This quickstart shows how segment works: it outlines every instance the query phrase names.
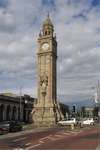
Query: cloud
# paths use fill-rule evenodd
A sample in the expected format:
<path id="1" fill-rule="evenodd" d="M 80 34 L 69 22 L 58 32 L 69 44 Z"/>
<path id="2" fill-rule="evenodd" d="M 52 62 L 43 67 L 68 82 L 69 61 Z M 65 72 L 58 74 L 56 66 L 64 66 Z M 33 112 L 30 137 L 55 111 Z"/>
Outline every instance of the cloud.
<path id="1" fill-rule="evenodd" d="M 96 85 L 97 80 L 100 79 L 100 68 L 99 70 L 100 62 L 100 21 L 99 16 L 100 6 L 99 1 L 89 0 L 54 0 L 56 1 L 50 0 L 47 1 L 43 0 L 32 1 L 24 0 L 18 1 L 18 0 L 0 1 L 0 91 L 10 90 L 9 89 L 15 92 L 19 90 L 19 86 L 23 86 L 23 92 L 33 94 L 31 95 L 36 96 L 37 90 L 37 56 L 36 54 L 38 49 L 37 46 L 37 38 L 43 22 L 49 10 L 50 15 L 55 27 L 55 32 L 57 33 L 58 49 L 58 63 L 57 67 L 58 83 L 58 94 L 63 102 L 72 101 L 78 99 L 78 100 L 89 98 L 93 93 L 91 87 Z"/>
<path id="2" fill-rule="evenodd" d="M 0 11 L 0 32 L 8 32 L 6 31 L 10 32 L 14 29 L 15 25 L 14 22 L 14 18 L 12 14 L 5 12 L 4 8 L 3 10 L 2 8 Z"/>
<path id="3" fill-rule="evenodd" d="M 0 0 L 0 7 L 2 8 L 3 6 L 3 8 L 7 7 L 8 3 L 8 0 Z"/>

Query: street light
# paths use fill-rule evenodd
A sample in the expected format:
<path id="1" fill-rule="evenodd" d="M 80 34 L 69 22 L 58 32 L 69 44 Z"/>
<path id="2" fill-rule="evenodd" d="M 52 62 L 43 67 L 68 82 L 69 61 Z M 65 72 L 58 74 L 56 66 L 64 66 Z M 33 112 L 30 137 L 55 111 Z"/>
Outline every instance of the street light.
<path id="1" fill-rule="evenodd" d="M 28 101 L 25 99 L 25 103 L 26 105 Z"/>
<path id="2" fill-rule="evenodd" d="M 19 105 L 20 111 L 20 121 L 22 121 L 22 87 L 20 87 L 20 107 Z"/>
<path id="3" fill-rule="evenodd" d="M 24 121 L 27 122 L 27 116 L 25 115 L 27 115 L 26 111 L 26 107 L 28 102 L 25 97 L 24 106 Z"/>

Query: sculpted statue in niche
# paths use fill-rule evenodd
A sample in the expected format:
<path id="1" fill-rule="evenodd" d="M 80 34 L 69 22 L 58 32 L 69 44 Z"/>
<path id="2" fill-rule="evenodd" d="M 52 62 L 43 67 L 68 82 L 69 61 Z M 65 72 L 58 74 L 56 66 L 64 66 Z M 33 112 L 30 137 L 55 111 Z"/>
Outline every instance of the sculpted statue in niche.
<path id="1" fill-rule="evenodd" d="M 48 85 L 48 78 L 46 74 L 42 75 L 44 76 L 40 76 L 40 82 L 42 93 L 42 94 L 46 94 L 46 90 Z"/>

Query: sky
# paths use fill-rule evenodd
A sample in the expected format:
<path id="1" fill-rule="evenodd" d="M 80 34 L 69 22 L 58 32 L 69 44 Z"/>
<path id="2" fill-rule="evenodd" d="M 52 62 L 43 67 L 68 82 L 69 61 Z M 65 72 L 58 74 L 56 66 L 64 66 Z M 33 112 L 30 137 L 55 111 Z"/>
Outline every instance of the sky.
<path id="1" fill-rule="evenodd" d="M 61 102 L 66 103 L 70 101 L 83 100 L 90 99 L 94 94 L 96 85 L 98 80 L 100 80 L 100 0 L 0 0 L 0 92 L 11 92 L 19 94 L 21 88 L 23 94 L 29 94 L 37 98 L 37 51 L 38 53 L 37 43 L 38 35 L 41 28 L 42 24 L 46 17 L 49 11 L 51 19 L 54 25 L 56 36 L 57 34 L 58 49 L 57 72 L 57 88 L 58 98 Z"/>

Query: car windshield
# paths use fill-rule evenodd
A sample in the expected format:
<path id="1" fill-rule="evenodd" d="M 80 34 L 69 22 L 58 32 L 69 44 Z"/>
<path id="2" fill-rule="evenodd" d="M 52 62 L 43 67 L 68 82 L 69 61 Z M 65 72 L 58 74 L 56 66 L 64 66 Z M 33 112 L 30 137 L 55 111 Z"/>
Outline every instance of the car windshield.
<path id="1" fill-rule="evenodd" d="M 70 118 L 67 120 L 74 120 L 74 118 Z"/>

